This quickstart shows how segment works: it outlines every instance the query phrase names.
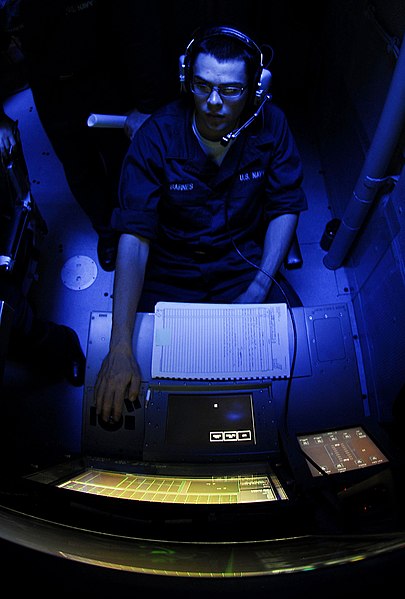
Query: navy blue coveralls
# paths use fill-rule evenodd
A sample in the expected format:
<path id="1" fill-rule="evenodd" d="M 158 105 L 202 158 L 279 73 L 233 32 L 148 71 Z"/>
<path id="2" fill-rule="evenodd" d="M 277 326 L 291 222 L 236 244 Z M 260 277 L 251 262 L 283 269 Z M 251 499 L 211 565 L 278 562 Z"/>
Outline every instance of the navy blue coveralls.
<path id="1" fill-rule="evenodd" d="M 113 212 L 112 224 L 120 232 L 137 234 L 150 240 L 150 250 L 143 295 L 138 311 L 153 311 L 155 301 L 231 302 L 247 288 L 258 270 L 248 262 L 260 265 L 264 235 L 270 219 L 285 213 L 298 213 L 307 208 L 306 197 L 301 186 L 303 175 L 300 156 L 283 112 L 273 104 L 266 104 L 256 123 L 234 140 L 220 167 L 206 156 L 192 130 L 193 108 L 187 104 L 186 99 L 180 99 L 160 109 L 139 129 L 130 146 L 123 164 L 120 185 L 120 207 Z"/>

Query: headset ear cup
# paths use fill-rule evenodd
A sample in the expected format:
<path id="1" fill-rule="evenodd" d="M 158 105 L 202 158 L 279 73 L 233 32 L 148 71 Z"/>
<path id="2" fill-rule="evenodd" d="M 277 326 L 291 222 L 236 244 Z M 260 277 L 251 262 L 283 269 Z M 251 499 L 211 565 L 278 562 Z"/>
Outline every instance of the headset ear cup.
<path id="1" fill-rule="evenodd" d="M 267 69 L 263 68 L 256 89 L 254 101 L 255 105 L 260 104 L 264 97 L 269 91 L 271 86 L 272 80 L 272 76 L 271 72 Z"/>
<path id="2" fill-rule="evenodd" d="M 180 88 L 182 92 L 186 91 L 187 87 L 186 78 L 186 70 L 187 72 L 185 61 L 186 57 L 183 53 L 179 58 L 179 74 Z"/>

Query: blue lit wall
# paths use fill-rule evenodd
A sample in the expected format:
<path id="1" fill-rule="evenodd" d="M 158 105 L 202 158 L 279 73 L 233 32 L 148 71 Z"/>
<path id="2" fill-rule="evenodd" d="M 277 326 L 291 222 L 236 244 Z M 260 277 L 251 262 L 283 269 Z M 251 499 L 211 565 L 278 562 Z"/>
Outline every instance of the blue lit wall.
<path id="1" fill-rule="evenodd" d="M 372 140 L 382 112 L 397 61 L 394 49 L 384 37 L 382 29 L 400 46 L 405 30 L 405 5 L 398 0 L 388 3 L 381 2 L 330 2 L 323 30 L 324 58 L 319 81 L 318 95 L 320 147 L 326 185 L 333 213 L 339 218 L 344 214 Z M 405 302 L 404 267 L 404 181 L 393 191 L 389 184 L 381 189 L 372 207 L 345 263 L 351 282 L 354 307 L 358 323 L 372 411 L 383 421 L 389 421 L 392 415 L 392 404 L 399 405 L 401 392 L 405 381 L 403 357 L 405 353 L 405 319 L 403 309 Z M 403 134 L 385 176 L 400 176 L 403 164 Z"/>

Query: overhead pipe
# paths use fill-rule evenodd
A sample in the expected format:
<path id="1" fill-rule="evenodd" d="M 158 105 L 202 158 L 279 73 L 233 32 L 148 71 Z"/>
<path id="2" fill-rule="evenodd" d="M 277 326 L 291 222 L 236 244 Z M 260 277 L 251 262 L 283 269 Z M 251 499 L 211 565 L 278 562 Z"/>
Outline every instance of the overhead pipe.
<path id="1" fill-rule="evenodd" d="M 386 176 L 386 170 L 398 143 L 405 121 L 405 36 L 404 36 L 397 62 L 380 119 L 362 169 L 351 198 L 346 208 L 337 232 L 328 252 L 324 257 L 323 261 L 325 266 L 330 269 L 337 269 L 342 265 L 373 203 L 382 182 Z"/>

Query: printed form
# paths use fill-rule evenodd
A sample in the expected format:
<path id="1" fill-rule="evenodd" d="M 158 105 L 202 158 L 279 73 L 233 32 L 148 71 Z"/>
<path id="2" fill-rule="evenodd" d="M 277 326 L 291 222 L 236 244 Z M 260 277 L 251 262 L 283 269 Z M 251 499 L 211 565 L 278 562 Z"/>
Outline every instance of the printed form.
<path id="1" fill-rule="evenodd" d="M 287 378 L 290 373 L 290 362 L 287 305 L 283 303 L 277 304 L 208 304 L 165 302 L 157 302 L 155 309 L 153 346 L 152 355 L 152 378 L 192 379 L 197 380 L 227 380 L 269 378 Z"/>

